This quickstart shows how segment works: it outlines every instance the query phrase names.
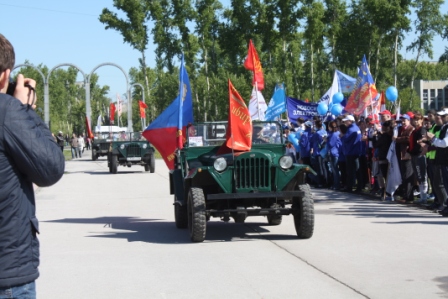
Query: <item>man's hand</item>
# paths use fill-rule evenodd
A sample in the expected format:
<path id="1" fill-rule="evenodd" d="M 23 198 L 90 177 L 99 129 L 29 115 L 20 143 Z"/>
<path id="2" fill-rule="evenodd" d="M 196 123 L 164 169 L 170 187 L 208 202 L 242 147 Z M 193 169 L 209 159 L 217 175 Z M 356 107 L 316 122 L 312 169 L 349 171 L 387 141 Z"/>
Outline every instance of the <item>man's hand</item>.
<path id="1" fill-rule="evenodd" d="M 35 92 L 34 90 L 36 85 L 36 81 L 32 79 L 28 78 L 23 78 L 25 77 L 21 74 L 20 73 L 17 77 L 17 84 L 14 93 L 14 97 L 21 101 L 24 105 L 28 105 L 27 104 L 31 105 L 34 110 L 36 107 L 36 97 Z M 32 87 L 32 89 L 28 87 L 24 86 L 26 84 Z"/>

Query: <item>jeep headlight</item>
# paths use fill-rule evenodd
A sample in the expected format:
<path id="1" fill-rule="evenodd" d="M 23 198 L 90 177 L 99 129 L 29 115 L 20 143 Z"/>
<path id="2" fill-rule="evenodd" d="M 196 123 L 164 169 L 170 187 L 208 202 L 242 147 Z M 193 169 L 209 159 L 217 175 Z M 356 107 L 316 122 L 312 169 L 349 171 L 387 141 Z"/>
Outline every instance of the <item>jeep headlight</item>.
<path id="1" fill-rule="evenodd" d="M 125 149 L 125 145 L 123 144 L 121 144 L 120 147 L 121 150 L 124 150 Z"/>
<path id="2" fill-rule="evenodd" d="M 227 166 L 227 162 L 225 158 L 221 157 L 219 158 L 217 158 L 214 162 L 214 167 L 216 171 L 221 172 L 225 170 Z"/>
<path id="3" fill-rule="evenodd" d="M 143 149 L 145 149 L 147 148 L 147 144 L 143 144 L 142 148 L 143 146 Z"/>
<path id="4" fill-rule="evenodd" d="M 290 169 L 293 164 L 293 160 L 291 156 L 285 156 L 287 155 L 283 156 L 279 159 L 279 164 L 282 169 Z"/>

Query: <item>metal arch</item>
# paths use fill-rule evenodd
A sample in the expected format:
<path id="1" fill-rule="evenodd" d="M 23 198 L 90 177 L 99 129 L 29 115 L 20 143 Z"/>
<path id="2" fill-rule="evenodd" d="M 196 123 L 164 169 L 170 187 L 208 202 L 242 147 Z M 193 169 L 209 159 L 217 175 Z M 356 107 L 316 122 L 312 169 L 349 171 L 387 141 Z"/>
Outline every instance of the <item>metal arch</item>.
<path id="1" fill-rule="evenodd" d="M 45 121 L 49 127 L 49 86 L 48 82 L 51 74 L 54 70 L 62 66 L 70 66 L 76 68 L 83 75 L 86 93 L 86 115 L 90 124 L 91 115 L 90 94 L 90 85 L 86 76 L 83 70 L 76 65 L 71 63 L 62 63 L 57 65 L 51 69 L 50 70 L 47 76 L 47 78 L 45 86 L 45 91 L 47 94 L 48 101 L 45 106 Z M 47 116 L 48 118 L 48 124 L 47 121 Z"/>
<path id="2" fill-rule="evenodd" d="M 128 102 L 128 132 L 132 132 L 133 131 L 132 126 L 133 128 L 132 119 L 132 99 L 130 96 L 130 92 L 128 75 L 127 74 L 122 67 L 114 63 L 108 62 L 104 63 L 102 63 L 93 68 L 88 77 L 89 82 L 90 81 L 91 75 L 99 68 L 107 65 L 116 67 L 122 71 L 126 79 L 126 90 Z M 89 90 L 90 88 L 90 83 L 89 85 Z M 89 93 L 89 98 L 90 96 L 90 91 Z"/>
<path id="3" fill-rule="evenodd" d="M 142 102 L 145 103 L 145 90 L 142 84 L 138 83 L 133 83 L 130 88 L 131 89 L 134 86 L 139 86 L 142 90 Z M 145 117 L 142 121 L 142 132 L 146 127 L 146 119 Z M 129 93 L 132 97 L 131 92 L 129 89 Z"/>
<path id="4" fill-rule="evenodd" d="M 15 70 L 16 68 L 23 67 L 31 67 L 35 69 L 41 75 L 43 79 L 44 89 L 44 119 L 47 126 L 49 129 L 49 109 L 49 100 L 47 79 L 41 70 L 39 69 L 35 66 L 31 64 L 21 64 L 14 66 L 12 70 L 11 71 Z"/>

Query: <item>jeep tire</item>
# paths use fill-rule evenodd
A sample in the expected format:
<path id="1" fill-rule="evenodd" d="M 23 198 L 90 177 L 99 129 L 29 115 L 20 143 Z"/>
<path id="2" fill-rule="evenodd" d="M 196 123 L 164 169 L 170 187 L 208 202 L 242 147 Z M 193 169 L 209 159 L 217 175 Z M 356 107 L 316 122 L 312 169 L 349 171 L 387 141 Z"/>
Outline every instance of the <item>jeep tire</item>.
<path id="1" fill-rule="evenodd" d="M 188 215 L 188 225 L 190 236 L 191 241 L 196 242 L 203 242 L 205 238 L 206 232 L 206 223 L 205 202 L 205 198 L 204 193 L 202 188 L 191 187 L 188 193 L 188 201 L 187 205 Z"/>
<path id="2" fill-rule="evenodd" d="M 97 150 L 93 148 L 92 149 L 92 161 L 96 161 L 98 159 Z"/>
<path id="3" fill-rule="evenodd" d="M 296 232 L 298 237 L 302 239 L 308 239 L 312 237 L 314 228 L 314 203 L 312 197 L 310 186 L 307 184 L 297 185 L 297 189 L 304 192 L 304 196 L 301 198 L 293 197 L 293 213 L 294 221 Z"/>
<path id="4" fill-rule="evenodd" d="M 187 207 L 184 203 L 184 205 L 180 205 L 179 203 L 176 203 L 176 196 L 175 199 L 174 209 L 175 217 L 175 223 L 177 228 L 182 229 L 188 228 L 188 214 Z"/>
<path id="5" fill-rule="evenodd" d="M 115 174 L 117 173 L 118 163 L 118 156 L 116 155 L 111 154 L 110 156 L 110 160 L 109 165 L 110 173 Z"/>
<path id="6" fill-rule="evenodd" d="M 149 169 L 150 173 L 154 173 L 155 171 L 155 159 L 154 154 L 151 154 L 150 162 L 149 165 Z M 146 171 L 146 166 L 145 169 Z"/>

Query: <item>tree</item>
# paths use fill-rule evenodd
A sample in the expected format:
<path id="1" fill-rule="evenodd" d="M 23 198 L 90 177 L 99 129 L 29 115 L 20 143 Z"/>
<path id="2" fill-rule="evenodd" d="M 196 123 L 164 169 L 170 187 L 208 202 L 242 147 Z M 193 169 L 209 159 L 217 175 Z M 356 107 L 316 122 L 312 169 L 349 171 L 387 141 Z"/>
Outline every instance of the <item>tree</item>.
<path id="1" fill-rule="evenodd" d="M 147 47 L 149 37 L 148 34 L 148 29 L 145 23 L 149 16 L 151 7 L 147 1 L 135 0 L 113 0 L 113 6 L 119 10 L 123 11 L 126 15 L 127 19 L 125 20 L 121 18 L 115 13 L 106 8 L 103 9 L 99 19 L 101 23 L 106 24 L 105 29 L 113 29 L 120 32 L 122 35 L 125 43 L 129 43 L 132 47 L 140 52 L 142 56 L 139 60 L 140 65 L 144 75 L 146 90 L 149 91 L 149 84 L 146 72 L 146 64 L 145 51 Z"/>
<path id="2" fill-rule="evenodd" d="M 429 58 L 433 59 L 432 40 L 436 34 L 442 35 L 444 29 L 443 27 L 445 19 L 440 12 L 440 8 L 444 1 L 445 0 L 415 0 L 414 5 L 416 8 L 416 12 L 417 18 L 415 22 L 415 27 L 416 39 L 405 49 L 409 50 L 413 50 L 417 51 L 413 72 L 410 84 L 412 90 L 413 89 L 416 71 L 418 62 L 421 55 L 427 54 Z M 411 102 L 412 104 L 412 97 Z"/>

